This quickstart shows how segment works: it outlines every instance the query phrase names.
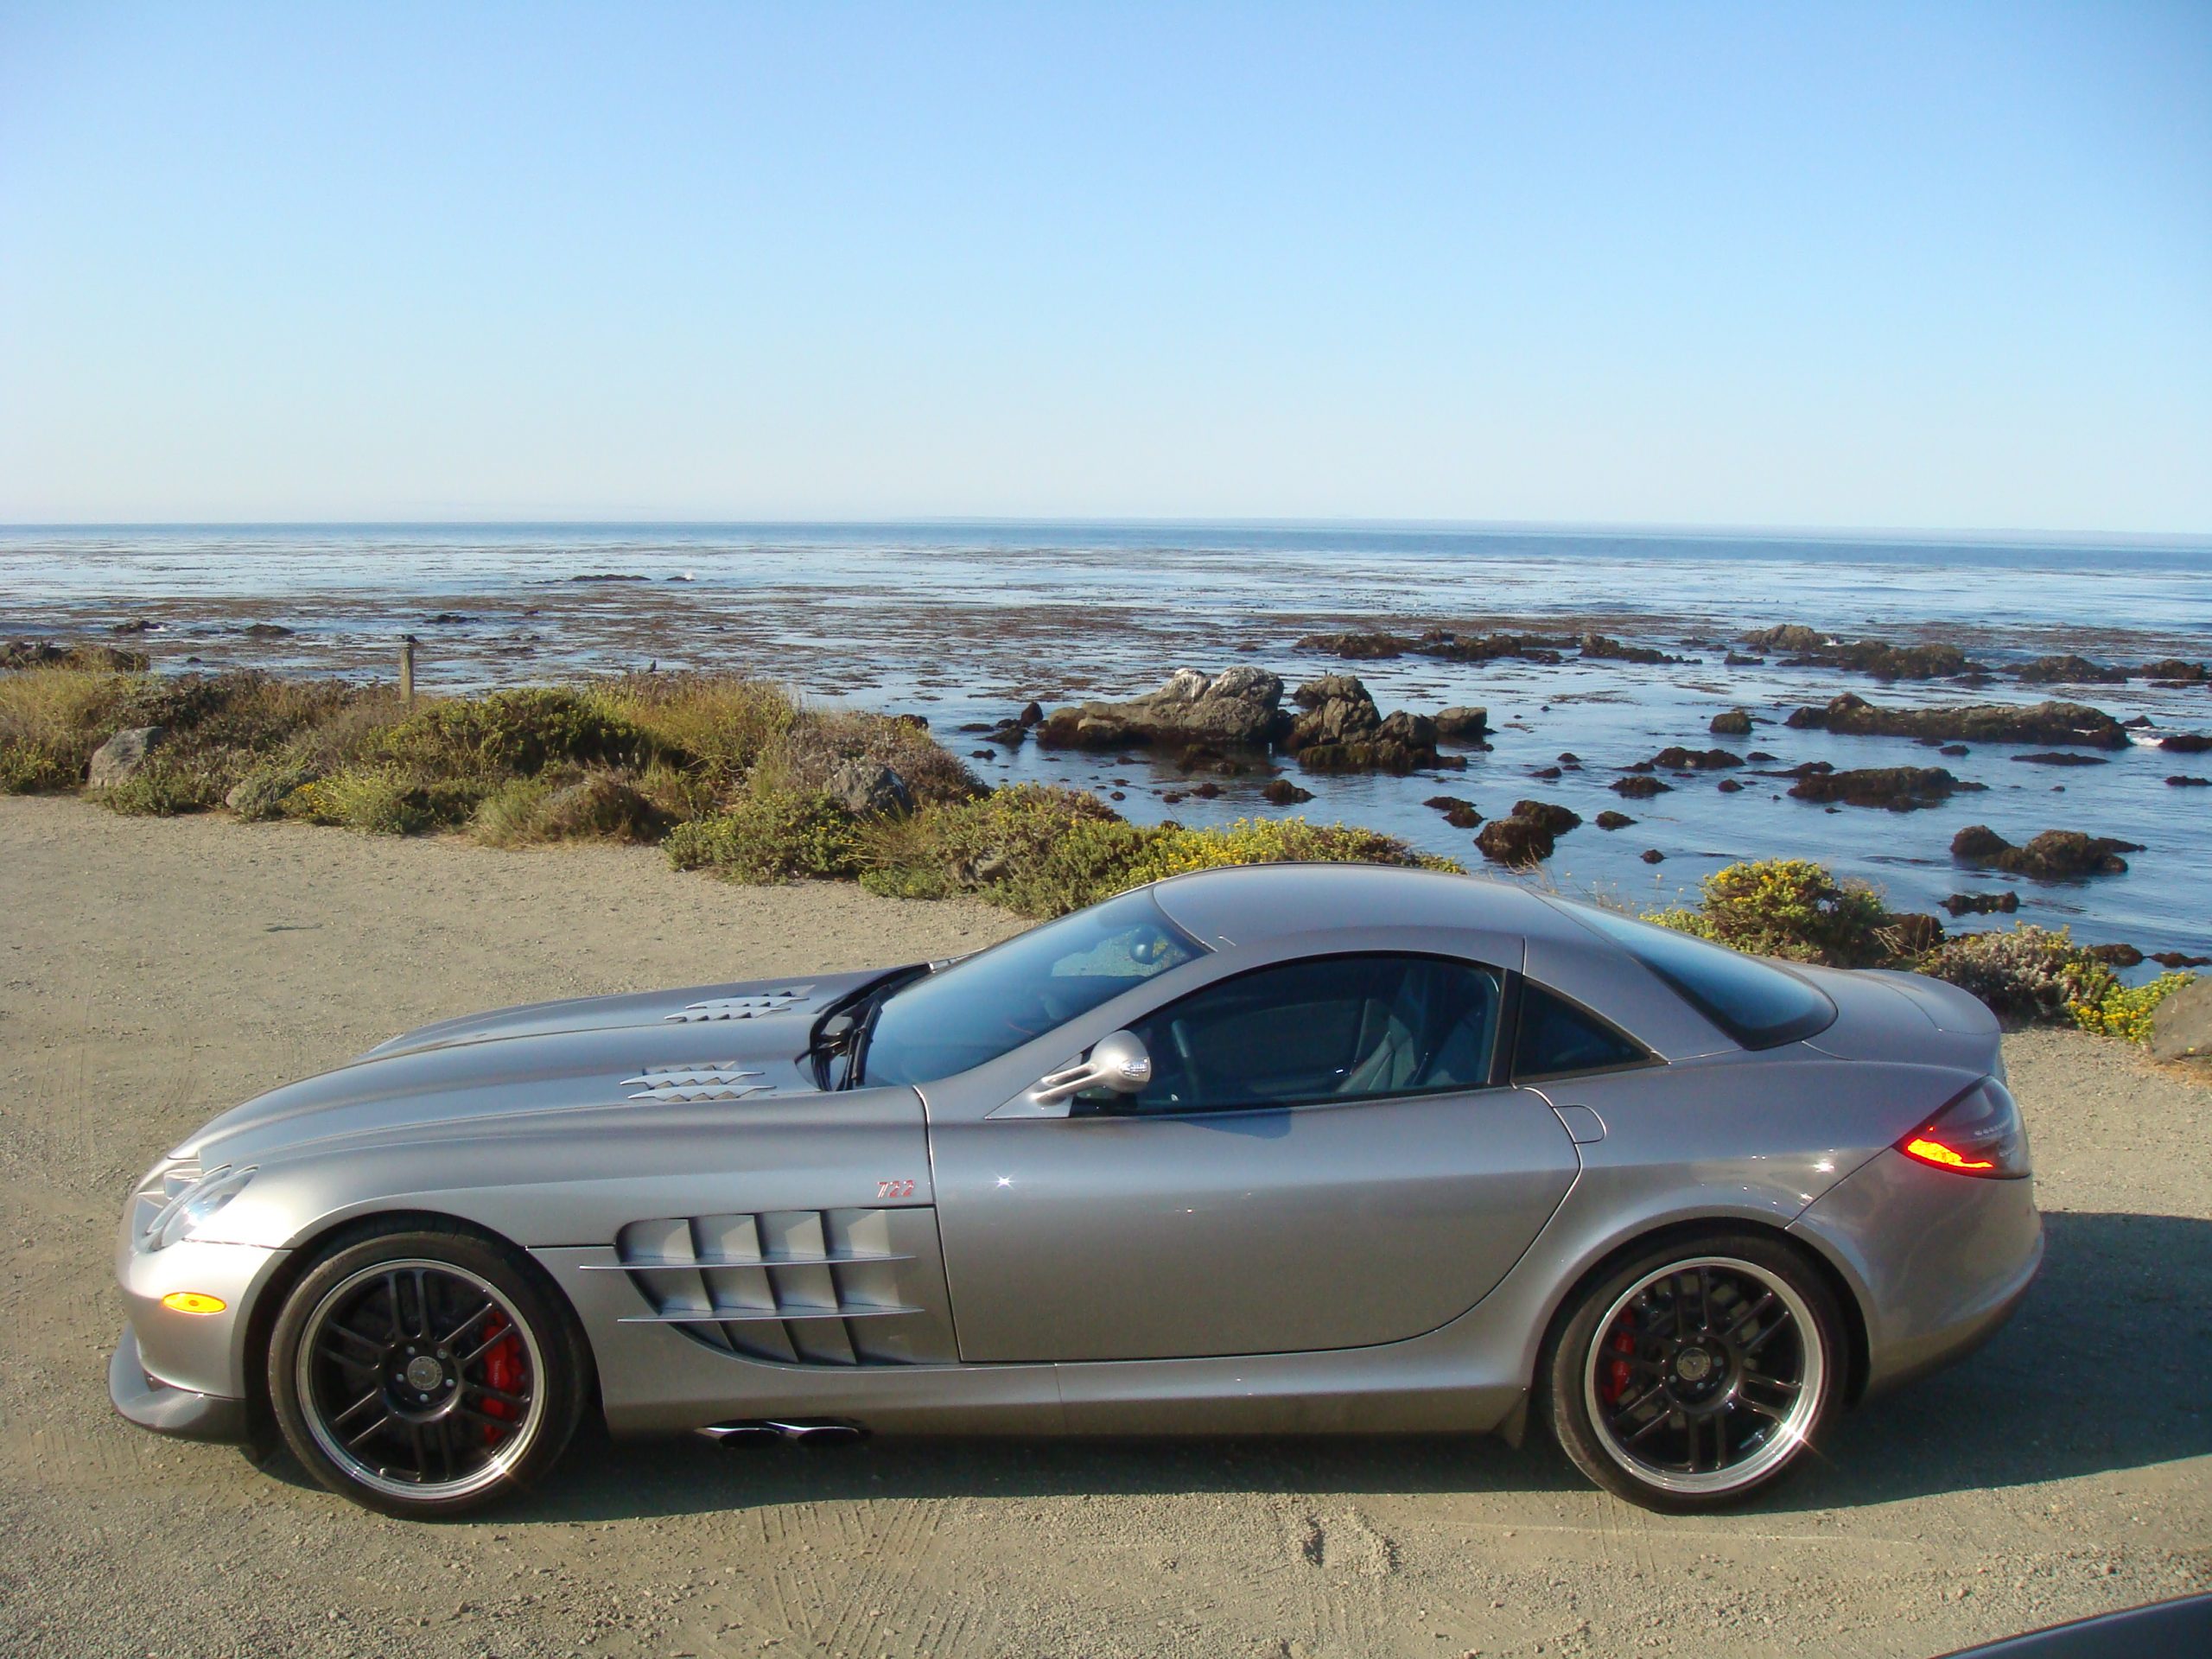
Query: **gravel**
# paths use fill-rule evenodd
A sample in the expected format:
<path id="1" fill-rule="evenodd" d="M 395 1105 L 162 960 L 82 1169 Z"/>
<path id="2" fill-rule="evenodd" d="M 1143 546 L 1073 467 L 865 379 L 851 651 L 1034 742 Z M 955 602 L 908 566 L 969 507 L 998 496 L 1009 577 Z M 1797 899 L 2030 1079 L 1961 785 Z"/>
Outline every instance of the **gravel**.
<path id="1" fill-rule="evenodd" d="M 1932 1654 L 2052 1621 L 2212 1586 L 2211 1090 L 2092 1038 L 2038 1032 L 2007 1039 L 2007 1057 L 2031 1130 L 2051 1239 L 2045 1279 L 2007 1331 L 1965 1365 L 1851 1414 L 1815 1465 L 1752 1509 L 1714 1518 L 1656 1517 L 1588 1489 L 1547 1446 L 1448 1440 L 1147 1443 L 873 1441 L 846 1448 L 582 1445 L 545 1491 L 482 1520 L 424 1527 L 378 1518 L 315 1488 L 286 1459 L 260 1472 L 234 1449 L 169 1443 L 124 1425 L 107 1408 L 104 1369 L 121 1321 L 108 1259 L 126 1186 L 175 1138 L 234 1101 L 430 1018 L 524 999 L 836 967 L 973 948 L 1017 925 L 981 907 L 875 900 L 846 886 L 743 890 L 667 873 L 651 852 L 594 848 L 515 854 L 213 819 L 124 820 L 76 801 L 0 799 L 0 1237 L 9 1244 L 0 1381 L 0 1647 L 9 1655 L 1003 1655 Z"/>

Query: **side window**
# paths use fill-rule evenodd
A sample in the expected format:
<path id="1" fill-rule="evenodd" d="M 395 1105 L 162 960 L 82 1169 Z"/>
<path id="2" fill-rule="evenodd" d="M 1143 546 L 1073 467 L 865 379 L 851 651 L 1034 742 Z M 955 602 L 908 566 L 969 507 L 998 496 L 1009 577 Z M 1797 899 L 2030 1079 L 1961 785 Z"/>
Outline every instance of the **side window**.
<path id="1" fill-rule="evenodd" d="M 1078 1100 L 1079 1113 L 1207 1113 L 1487 1086 L 1500 1007 L 1500 976 L 1491 969 L 1439 957 L 1376 955 L 1313 958 L 1253 971 L 1199 990 L 1132 1025 L 1153 1058 L 1153 1080 L 1140 1095 Z"/>
<path id="2" fill-rule="evenodd" d="M 1649 1058 L 1645 1051 L 1615 1028 L 1535 983 L 1524 980 L 1521 985 L 1513 1074 L 1516 1082 L 1567 1073 L 1607 1070 L 1642 1064 Z"/>

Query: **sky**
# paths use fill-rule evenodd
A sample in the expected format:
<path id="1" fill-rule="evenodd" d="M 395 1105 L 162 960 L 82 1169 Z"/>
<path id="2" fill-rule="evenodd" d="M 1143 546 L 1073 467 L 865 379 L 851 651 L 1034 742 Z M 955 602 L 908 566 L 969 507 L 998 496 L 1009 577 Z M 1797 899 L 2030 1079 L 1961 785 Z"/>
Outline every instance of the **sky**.
<path id="1" fill-rule="evenodd" d="M 2212 533 L 2212 5 L 23 5 L 0 0 L 0 522 L 1195 517 Z"/>

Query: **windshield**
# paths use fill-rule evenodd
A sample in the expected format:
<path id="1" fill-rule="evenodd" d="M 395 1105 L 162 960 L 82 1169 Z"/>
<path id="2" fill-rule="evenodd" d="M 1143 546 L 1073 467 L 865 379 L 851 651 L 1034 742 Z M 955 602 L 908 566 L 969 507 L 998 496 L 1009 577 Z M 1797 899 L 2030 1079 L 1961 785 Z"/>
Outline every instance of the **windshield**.
<path id="1" fill-rule="evenodd" d="M 1100 1005 L 1122 992 L 1205 953 L 1205 947 L 1176 927 L 1146 890 L 1139 890 L 1042 925 L 897 989 L 878 1008 L 865 1050 L 864 1081 L 869 1084 L 929 1083 L 982 1065 Z"/>
<path id="2" fill-rule="evenodd" d="M 1826 995 L 1806 981 L 1772 964 L 1681 932 L 1579 905 L 1570 912 L 1580 921 L 1612 938 L 1745 1049 L 1770 1048 L 1817 1033 L 1834 1021 L 1837 1011 Z"/>

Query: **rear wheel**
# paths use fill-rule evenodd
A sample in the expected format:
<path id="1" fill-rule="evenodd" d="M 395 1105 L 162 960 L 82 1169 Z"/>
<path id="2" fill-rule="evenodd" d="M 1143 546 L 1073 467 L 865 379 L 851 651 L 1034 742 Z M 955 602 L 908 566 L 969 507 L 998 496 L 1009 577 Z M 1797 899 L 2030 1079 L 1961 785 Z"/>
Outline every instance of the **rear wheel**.
<path id="1" fill-rule="evenodd" d="M 582 1410 L 584 1365 L 572 1319 L 510 1249 L 457 1230 L 382 1233 L 337 1250 L 313 1268 L 289 1294 L 272 1334 L 269 1366 L 270 1395 L 286 1443 L 312 1474 L 334 1491 L 388 1515 L 428 1518 L 473 1510 L 542 1478 L 565 1449 Z"/>
<path id="2" fill-rule="evenodd" d="M 1589 1288 L 1551 1338 L 1542 1371 L 1554 1432 L 1573 1461 L 1592 1480 L 1624 1498 L 1653 1508 L 1680 1510 L 1716 1508 L 1740 1500 L 1783 1476 L 1827 1426 L 1844 1383 L 1843 1323 L 1833 1295 L 1816 1272 L 1790 1247 L 1751 1235 L 1718 1236 L 1681 1242 L 1635 1257 Z"/>

